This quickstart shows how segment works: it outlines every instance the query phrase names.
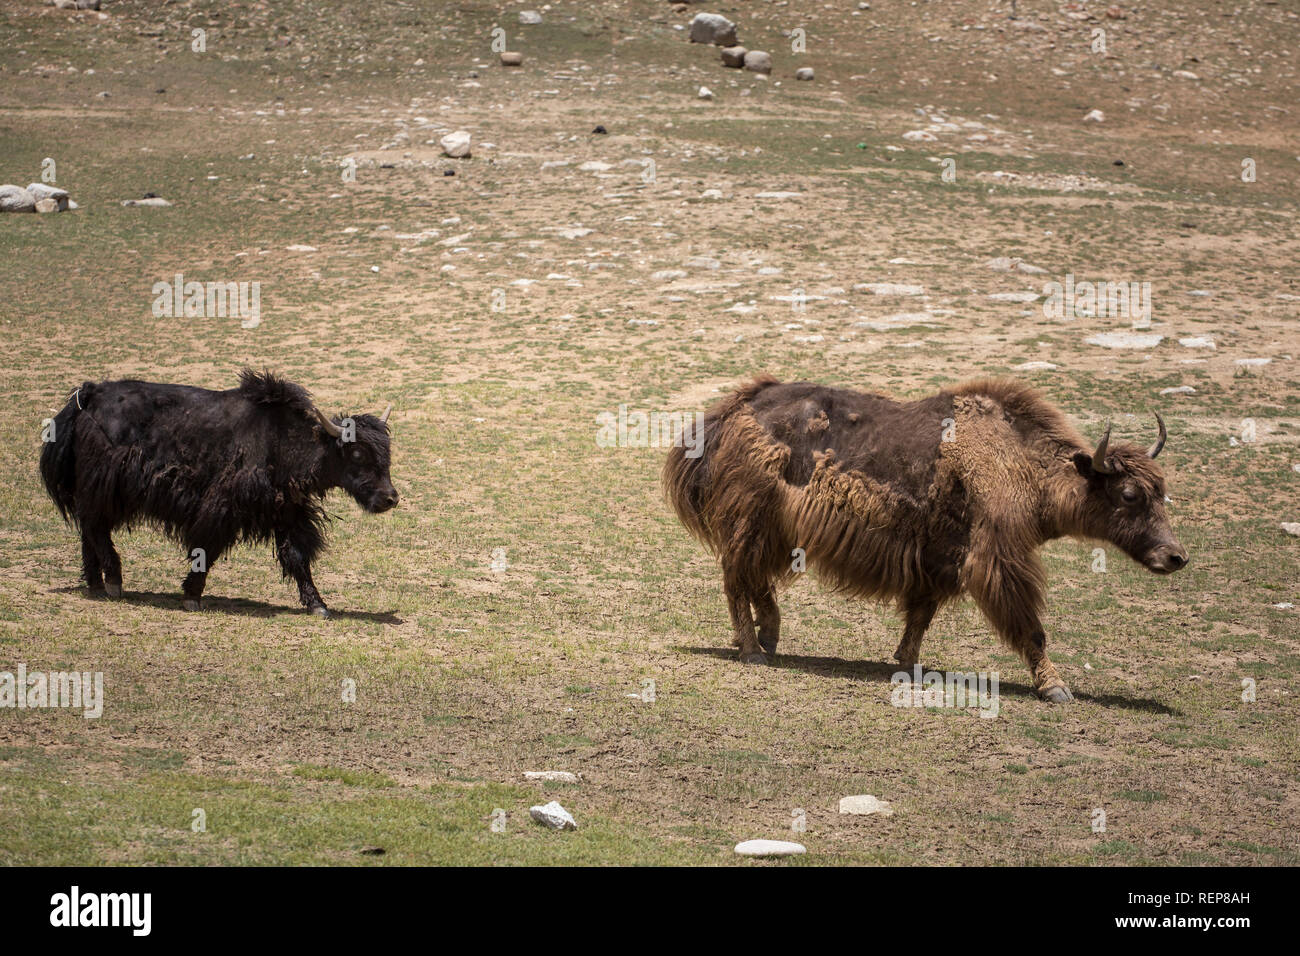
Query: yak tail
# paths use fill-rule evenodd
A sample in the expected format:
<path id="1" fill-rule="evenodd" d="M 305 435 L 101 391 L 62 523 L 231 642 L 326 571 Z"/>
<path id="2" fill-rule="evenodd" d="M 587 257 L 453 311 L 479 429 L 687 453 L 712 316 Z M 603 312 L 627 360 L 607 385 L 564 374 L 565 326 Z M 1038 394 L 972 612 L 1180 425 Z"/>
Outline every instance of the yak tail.
<path id="1" fill-rule="evenodd" d="M 43 483 L 48 493 L 66 521 L 75 513 L 76 464 L 74 432 L 75 421 L 84 407 L 88 404 L 94 384 L 86 381 L 72 395 L 65 406 L 53 419 L 53 434 L 44 442 L 40 458 L 40 470 Z"/>
<path id="2" fill-rule="evenodd" d="M 763 389 L 780 383 L 774 377 L 762 376 L 736 390 L 718 402 L 705 413 L 703 424 L 694 436 L 692 451 L 697 453 L 689 458 L 687 443 L 679 443 L 670 449 L 663 471 L 663 485 L 665 496 L 688 531 L 715 552 L 720 544 L 709 525 L 709 500 L 714 491 L 711 470 L 711 459 L 717 448 L 719 437 L 729 418 L 739 412 Z"/>

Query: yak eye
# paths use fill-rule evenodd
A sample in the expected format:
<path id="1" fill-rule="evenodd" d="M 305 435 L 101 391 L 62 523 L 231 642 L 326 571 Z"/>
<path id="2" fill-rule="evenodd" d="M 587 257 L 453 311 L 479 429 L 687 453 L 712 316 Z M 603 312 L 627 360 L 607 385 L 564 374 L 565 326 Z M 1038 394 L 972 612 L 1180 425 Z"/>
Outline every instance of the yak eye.
<path id="1" fill-rule="evenodd" d="M 354 449 L 351 454 L 352 461 L 360 461 L 362 458 L 362 454 L 359 449 Z"/>
<path id="2" fill-rule="evenodd" d="M 1135 488 L 1129 487 L 1125 487 L 1121 493 L 1123 500 L 1127 503 L 1131 504 L 1137 501 L 1139 497 L 1139 493 Z"/>

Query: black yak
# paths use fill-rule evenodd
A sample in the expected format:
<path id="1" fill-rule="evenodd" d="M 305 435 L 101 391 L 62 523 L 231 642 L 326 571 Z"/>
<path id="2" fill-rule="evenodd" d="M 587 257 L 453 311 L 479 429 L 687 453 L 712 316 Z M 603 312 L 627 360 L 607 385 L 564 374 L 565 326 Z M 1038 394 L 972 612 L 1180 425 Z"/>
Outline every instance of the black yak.
<path id="1" fill-rule="evenodd" d="M 1167 437 L 1158 414 L 1159 438 L 1150 448 L 1109 444 L 1110 427 L 1094 450 L 1039 393 L 1014 381 L 971 381 L 916 401 L 902 401 L 850 390 L 761 378 L 719 401 L 704 417 L 701 456 L 688 458 L 684 446 L 671 449 L 664 470 L 665 492 L 684 525 L 718 555 L 740 660 L 760 664 L 777 648 L 780 618 L 775 591 L 806 566 L 849 595 L 896 601 L 906 624 L 895 657 L 905 669 L 914 668 L 925 631 L 938 607 L 964 592 L 970 594 L 996 630 L 1030 667 L 1038 695 L 1054 703 L 1073 698 L 1048 656 L 1041 619 L 1046 581 L 1036 551 L 1046 541 L 1066 535 L 1109 541 L 1156 574 L 1183 568 L 1188 555 L 1176 539 L 1166 516 L 1164 475 L 1155 460 Z"/>
<path id="2" fill-rule="evenodd" d="M 183 585 L 184 608 L 199 611 L 208 571 L 222 554 L 238 542 L 273 542 L 283 574 L 296 580 L 302 605 L 323 618 L 330 615 L 311 578 L 311 564 L 324 547 L 325 514 L 321 499 L 333 487 L 343 488 L 369 513 L 391 509 L 399 499 L 389 477 L 390 443 L 386 410 L 382 416 L 361 415 L 335 422 L 316 409 L 306 389 L 273 374 L 244 370 L 237 388 L 223 391 L 131 380 L 82 383 L 56 417 L 41 454 L 40 469 L 45 488 L 64 517 L 81 529 L 83 577 L 92 594 L 121 597 L 121 564 L 110 534 L 121 525 L 152 524 L 184 545 L 192 565 Z"/>

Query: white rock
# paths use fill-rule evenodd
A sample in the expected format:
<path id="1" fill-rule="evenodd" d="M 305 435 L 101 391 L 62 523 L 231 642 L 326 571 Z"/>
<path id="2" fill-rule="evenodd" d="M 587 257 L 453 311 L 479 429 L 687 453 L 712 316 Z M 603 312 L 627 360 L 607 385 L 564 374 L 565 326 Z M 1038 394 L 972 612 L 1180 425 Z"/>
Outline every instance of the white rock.
<path id="1" fill-rule="evenodd" d="M 892 816 L 893 810 L 889 802 L 880 800 L 872 795 L 857 795 L 843 798 L 839 801 L 839 812 L 843 814 Z"/>
<path id="2" fill-rule="evenodd" d="M 539 12 L 531 10 L 520 11 L 518 19 L 520 23 L 524 25 L 537 25 L 543 22 L 542 16 Z"/>
<path id="3" fill-rule="evenodd" d="M 547 804 L 530 807 L 530 816 L 536 822 L 553 829 L 562 830 L 577 830 L 577 824 L 573 817 L 556 801 L 552 801 Z"/>
<path id="4" fill-rule="evenodd" d="M 1236 360 L 1235 365 L 1242 366 L 1254 367 L 1266 365 L 1271 362 L 1271 358 L 1242 358 Z"/>
<path id="5" fill-rule="evenodd" d="M 1288 534 L 1294 536 L 1300 536 L 1300 523 L 1294 522 L 1284 522 L 1279 526 Z"/>
<path id="6" fill-rule="evenodd" d="M 1187 338 L 1180 338 L 1178 341 L 1181 346 L 1188 348 L 1194 348 L 1198 349 L 1203 348 L 1214 350 L 1216 347 L 1215 342 L 1210 337 L 1191 337 Z"/>
<path id="7" fill-rule="evenodd" d="M 121 205 L 125 207 L 167 207 L 172 205 L 170 202 L 160 197 L 154 197 L 121 201 Z"/>
<path id="8" fill-rule="evenodd" d="M 522 776 L 528 780 L 573 783 L 579 782 L 579 778 L 575 774 L 565 771 L 525 771 Z"/>
<path id="9" fill-rule="evenodd" d="M 719 269 L 721 265 L 720 261 L 714 258 L 703 256 L 696 256 L 687 259 L 683 264 L 688 268 L 697 268 L 711 270 L 715 270 Z"/>
<path id="10" fill-rule="evenodd" d="M 740 855 L 760 857 L 797 855 L 806 853 L 806 848 L 802 845 L 794 842 L 758 839 L 741 842 L 735 846 L 735 853 Z"/>
<path id="11" fill-rule="evenodd" d="M 1173 76 L 1178 78 L 1194 80 L 1199 80 L 1199 76 L 1191 71 L 1181 70 L 1177 70 L 1172 73 Z"/>
<path id="12" fill-rule="evenodd" d="M 1195 394 L 1196 390 L 1193 386 L 1182 385 L 1184 386 L 1171 387 L 1162 389 L 1159 394 L 1164 395 L 1189 394 Z"/>
<path id="13" fill-rule="evenodd" d="M 1129 348 L 1142 349 L 1153 348 L 1160 344 L 1164 337 L 1158 334 L 1144 334 L 1128 332 L 1112 332 L 1108 333 L 1099 333 L 1086 339 L 1087 343 L 1107 348 L 1118 349 Z"/>
<path id="14" fill-rule="evenodd" d="M 0 213 L 30 213 L 35 212 L 36 197 L 23 187 L 11 184 L 0 185 Z"/>
<path id="15" fill-rule="evenodd" d="M 582 164 L 578 167 L 579 171 L 588 172 L 604 172 L 613 168 L 612 164 L 607 163 L 600 161 L 589 161 Z"/>
<path id="16" fill-rule="evenodd" d="M 1038 293 L 1027 291 L 1025 292 L 1010 292 L 989 294 L 988 298 L 995 301 L 1000 301 L 1020 303 L 1027 303 L 1036 301 L 1039 297 Z"/>
<path id="17" fill-rule="evenodd" d="M 797 191 L 765 191 L 755 194 L 755 198 L 763 199 L 784 200 L 802 197 L 802 193 Z"/>
<path id="18" fill-rule="evenodd" d="M 1104 121 L 1104 113 L 1099 109 L 1094 109 L 1085 115 L 1084 122 L 1093 122 L 1100 123 Z"/>
<path id="19" fill-rule="evenodd" d="M 54 200 L 59 211 L 64 211 L 70 208 L 70 195 L 66 190 L 43 183 L 30 183 L 25 189 L 38 201 L 44 199 Z"/>
<path id="20" fill-rule="evenodd" d="M 651 275 L 651 279 L 658 281 L 670 281 L 685 277 L 688 273 L 683 270 L 669 269 L 671 270 L 661 270 L 656 272 Z"/>
<path id="21" fill-rule="evenodd" d="M 440 139 L 439 143 L 445 154 L 452 158 L 468 158 L 471 154 L 471 136 L 468 131 L 458 130 L 444 136 Z"/>
<path id="22" fill-rule="evenodd" d="M 795 75 L 795 79 L 799 81 L 812 81 L 815 77 L 814 69 L 810 67 L 803 67 L 796 70 Z"/>
<path id="23" fill-rule="evenodd" d="M 286 247 L 286 251 L 311 253 L 317 251 L 317 248 L 313 246 L 302 244 L 294 244 Z"/>
<path id="24" fill-rule="evenodd" d="M 1044 361 L 1029 361 L 1012 367 L 1013 369 L 1021 371 L 1047 371 L 1056 370 L 1058 366 L 1052 363 Z"/>
<path id="25" fill-rule="evenodd" d="M 886 283 L 860 283 L 853 286 L 854 291 L 869 293 L 874 295 L 895 296 L 912 296 L 924 294 L 924 287 L 917 285 Z"/>
<path id="26" fill-rule="evenodd" d="M 720 189 L 712 188 L 704 191 L 701 195 L 701 199 L 720 200 L 724 198 L 724 195 Z"/>
<path id="27" fill-rule="evenodd" d="M 707 86 L 701 86 L 698 91 L 697 95 L 700 100 L 711 100 L 715 97 L 713 93 Z"/>

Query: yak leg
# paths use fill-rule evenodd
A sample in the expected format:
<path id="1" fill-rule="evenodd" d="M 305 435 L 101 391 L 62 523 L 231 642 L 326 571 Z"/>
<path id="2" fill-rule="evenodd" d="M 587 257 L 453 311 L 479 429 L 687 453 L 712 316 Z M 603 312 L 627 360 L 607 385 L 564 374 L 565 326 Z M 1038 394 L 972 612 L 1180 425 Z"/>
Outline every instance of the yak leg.
<path id="1" fill-rule="evenodd" d="M 738 576 L 731 573 L 724 573 L 724 591 L 727 598 L 731 621 L 734 631 L 733 643 L 739 648 L 739 658 L 742 663 L 751 664 L 761 664 L 767 662 L 756 637 L 755 626 L 748 591 Z"/>
<path id="2" fill-rule="evenodd" d="M 220 555 L 222 549 L 218 547 L 206 547 L 192 543 L 188 546 L 191 559 L 191 569 L 184 580 L 182 587 L 183 593 L 183 606 L 186 611 L 200 611 L 202 606 L 202 597 L 206 584 L 207 573 Z M 194 554 L 197 550 L 202 554 Z"/>
<path id="3" fill-rule="evenodd" d="M 754 598 L 753 602 L 757 628 L 757 640 L 762 650 L 770 655 L 775 655 L 780 633 L 780 613 L 773 588 L 770 583 L 760 595 Z"/>
<path id="4" fill-rule="evenodd" d="M 919 655 L 919 650 L 926 631 L 937 609 L 937 602 L 928 598 L 909 598 L 904 601 L 905 623 L 904 634 L 894 654 L 895 659 L 906 669 L 910 670 L 916 665 Z"/>
<path id="5" fill-rule="evenodd" d="M 1051 703 L 1065 703 L 1073 700 L 1073 696 L 1048 656 L 1046 649 L 1046 638 L 1039 615 L 1042 599 L 1043 578 L 1041 568 L 1037 563 L 1027 566 L 992 557 L 986 557 L 967 566 L 972 572 L 966 585 L 982 611 L 1001 636 L 1021 657 L 1032 671 L 1034 688 L 1039 697 Z"/>
<path id="6" fill-rule="evenodd" d="M 83 526 L 81 533 L 81 537 L 83 577 L 90 592 L 94 594 L 99 594 L 105 591 L 102 568 L 95 543 Z"/>
<path id="7" fill-rule="evenodd" d="M 91 547 L 94 552 L 103 575 L 105 592 L 109 598 L 120 598 L 122 594 L 122 582 L 120 558 L 113 544 L 109 526 L 93 522 L 89 524 L 83 521 L 83 556 L 85 548 L 84 542 L 88 539 Z"/>
<path id="8" fill-rule="evenodd" d="M 301 603 L 312 613 L 323 618 L 329 618 L 330 614 L 314 584 L 311 574 L 310 563 L 301 547 L 296 541 L 293 532 L 284 532 L 276 531 L 276 554 L 285 575 L 293 577 L 298 586 Z"/>

